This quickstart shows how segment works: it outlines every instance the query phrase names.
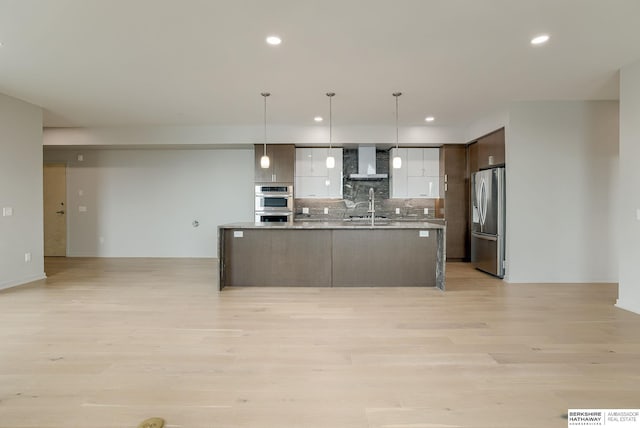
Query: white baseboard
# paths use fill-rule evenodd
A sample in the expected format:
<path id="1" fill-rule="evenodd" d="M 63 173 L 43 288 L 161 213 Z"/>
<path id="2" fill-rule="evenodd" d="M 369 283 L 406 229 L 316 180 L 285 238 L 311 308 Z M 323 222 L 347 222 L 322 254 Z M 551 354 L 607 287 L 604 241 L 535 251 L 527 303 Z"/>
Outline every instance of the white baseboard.
<path id="1" fill-rule="evenodd" d="M 44 272 L 43 273 L 23 278 L 2 283 L 0 283 L 0 290 L 26 284 L 31 282 L 48 278 Z"/>
<path id="2" fill-rule="evenodd" d="M 640 315 L 640 303 L 636 302 L 620 301 L 622 300 L 618 299 L 615 305 L 617 307 L 621 309 L 629 311 Z"/>

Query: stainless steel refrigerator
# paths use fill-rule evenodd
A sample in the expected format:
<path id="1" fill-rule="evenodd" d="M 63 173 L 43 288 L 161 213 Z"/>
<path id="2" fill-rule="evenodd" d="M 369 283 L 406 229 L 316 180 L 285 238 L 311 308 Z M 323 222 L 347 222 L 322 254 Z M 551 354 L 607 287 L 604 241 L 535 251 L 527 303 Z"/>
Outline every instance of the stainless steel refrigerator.
<path id="1" fill-rule="evenodd" d="M 471 249 L 471 260 L 473 267 L 498 277 L 504 278 L 505 244 L 505 171 L 502 167 L 480 171 L 472 174 L 471 186 L 472 206 Z"/>

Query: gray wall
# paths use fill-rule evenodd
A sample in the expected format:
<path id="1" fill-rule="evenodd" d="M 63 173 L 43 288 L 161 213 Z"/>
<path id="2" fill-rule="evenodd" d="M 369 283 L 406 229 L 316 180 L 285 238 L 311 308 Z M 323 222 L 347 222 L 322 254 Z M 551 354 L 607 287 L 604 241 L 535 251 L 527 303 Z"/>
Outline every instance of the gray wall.
<path id="1" fill-rule="evenodd" d="M 238 221 L 253 221 L 253 149 L 151 149 L 137 150 L 115 149 L 89 149 L 63 150 L 45 148 L 45 162 L 67 162 L 68 234 L 68 256 L 127 257 L 217 257 L 217 225 Z M 83 154 L 84 162 L 77 161 L 77 154 Z M 79 212 L 80 205 L 86 207 L 86 212 Z M 199 222 L 198 228 L 192 225 L 194 220 Z"/>
<path id="2" fill-rule="evenodd" d="M 640 211 L 640 135 L 640 61 L 621 69 L 620 128 L 620 188 L 621 196 L 620 214 L 618 218 L 620 230 L 619 265 L 619 297 L 617 306 L 640 313 Z"/>
<path id="3" fill-rule="evenodd" d="M 0 289 L 44 278 L 43 253 L 43 231 L 42 148 L 42 110 L 38 107 L 0 94 Z M 2 216 L 1 209 L 7 207 L 13 208 L 13 216 Z M 25 256 L 27 252 L 31 253 L 31 262 L 25 262 Z"/>
<path id="4" fill-rule="evenodd" d="M 618 198 L 618 102 L 612 101 L 574 102 L 525 102 L 512 104 L 509 113 L 509 122 L 506 129 L 507 217 L 507 240 L 508 282 L 616 282 L 618 278 L 617 218 Z"/>

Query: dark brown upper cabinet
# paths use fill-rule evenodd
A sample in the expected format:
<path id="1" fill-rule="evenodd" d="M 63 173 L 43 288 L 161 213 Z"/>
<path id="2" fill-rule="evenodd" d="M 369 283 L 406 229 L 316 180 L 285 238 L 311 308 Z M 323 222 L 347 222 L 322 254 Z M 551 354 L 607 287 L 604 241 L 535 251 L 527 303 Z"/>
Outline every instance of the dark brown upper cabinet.
<path id="1" fill-rule="evenodd" d="M 505 165 L 505 130 L 502 128 L 491 133 L 479 138 L 474 142 L 469 145 L 469 170 L 471 173 L 479 170 Z"/>
<path id="2" fill-rule="evenodd" d="M 269 168 L 261 168 L 260 161 L 264 153 L 264 146 L 261 144 L 255 144 L 255 183 L 294 183 L 295 149 L 294 144 L 271 144 L 266 146 L 267 155 L 270 159 L 270 164 Z"/>

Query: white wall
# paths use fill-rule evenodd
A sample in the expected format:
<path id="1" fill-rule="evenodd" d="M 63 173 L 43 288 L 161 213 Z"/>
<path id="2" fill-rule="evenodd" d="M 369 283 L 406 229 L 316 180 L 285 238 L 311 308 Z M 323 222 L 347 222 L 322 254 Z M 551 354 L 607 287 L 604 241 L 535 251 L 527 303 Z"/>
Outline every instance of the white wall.
<path id="1" fill-rule="evenodd" d="M 13 208 L 13 216 L 0 216 L 0 289 L 44 278 L 43 239 L 42 140 L 42 112 L 40 108 L 22 101 L 0 94 L 0 208 L 9 207 Z M 26 252 L 31 252 L 31 262 L 25 262 Z"/>
<path id="2" fill-rule="evenodd" d="M 509 111 L 509 124 L 506 130 L 507 218 L 507 238 L 508 282 L 616 282 L 618 278 L 617 222 L 618 192 L 618 101 L 570 102 L 531 102 L 513 103 Z"/>
<path id="3" fill-rule="evenodd" d="M 464 142 L 467 143 L 503 127 L 508 128 L 509 116 L 508 112 L 505 108 L 504 110 L 498 110 L 483 117 L 479 118 L 467 126 L 464 139 Z"/>
<path id="4" fill-rule="evenodd" d="M 67 177 L 68 205 L 68 256 L 129 257 L 217 257 L 217 225 L 239 221 L 253 221 L 253 200 L 254 160 L 253 149 L 148 149 L 140 150 L 112 149 L 85 149 L 76 150 L 45 149 L 45 162 L 65 161 L 68 165 Z M 76 161 L 79 152 L 85 157 L 83 162 Z M 86 206 L 87 212 L 79 212 L 79 206 Z M 199 221 L 199 227 L 192 227 L 193 220 Z"/>
<path id="5" fill-rule="evenodd" d="M 621 199 L 619 221 L 620 234 L 619 259 L 619 298 L 616 306 L 633 311 L 640 314 L 640 211 L 640 156 L 640 61 L 622 69 L 620 76 L 620 185 Z"/>

